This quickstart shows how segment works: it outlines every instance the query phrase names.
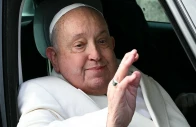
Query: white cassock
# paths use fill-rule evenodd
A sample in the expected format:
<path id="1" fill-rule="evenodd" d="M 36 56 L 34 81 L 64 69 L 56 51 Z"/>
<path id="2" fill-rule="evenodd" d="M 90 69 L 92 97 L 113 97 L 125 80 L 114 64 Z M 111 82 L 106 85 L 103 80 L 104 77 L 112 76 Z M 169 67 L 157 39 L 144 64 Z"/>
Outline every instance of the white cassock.
<path id="1" fill-rule="evenodd" d="M 21 116 L 17 127 L 106 127 L 107 115 L 107 98 L 105 95 L 101 96 L 96 96 L 88 95 L 79 89 L 77 89 L 64 80 L 61 76 L 53 72 L 53 76 L 48 76 L 30 80 L 26 82 L 21 85 L 18 97 L 18 105 Z M 140 106 L 144 108 L 144 112 L 142 114 L 142 110 L 137 107 L 131 122 L 130 121 L 129 127 L 190 127 L 186 120 L 182 114 L 176 106 L 171 98 L 168 94 L 155 80 L 148 76 L 142 73 L 140 84 L 140 88 L 142 95 L 143 102 L 145 106 Z M 137 70 L 133 65 L 128 72 L 131 72 Z M 139 106 L 140 101 L 135 106 Z"/>

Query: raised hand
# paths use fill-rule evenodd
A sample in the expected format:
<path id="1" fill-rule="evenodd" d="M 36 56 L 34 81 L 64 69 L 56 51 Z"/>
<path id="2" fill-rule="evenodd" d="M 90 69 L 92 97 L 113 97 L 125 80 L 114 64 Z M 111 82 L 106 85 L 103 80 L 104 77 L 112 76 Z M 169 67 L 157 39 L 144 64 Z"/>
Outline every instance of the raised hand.
<path id="1" fill-rule="evenodd" d="M 108 96 L 108 110 L 107 127 L 127 127 L 131 120 L 134 113 L 136 104 L 136 100 L 137 90 L 141 76 L 140 77 L 140 72 L 136 71 L 131 74 L 132 75 L 127 76 L 129 68 L 133 63 L 134 62 L 138 60 L 139 56 L 136 50 L 132 50 L 131 52 L 125 54 L 125 55 L 114 77 L 111 81 L 108 87 L 107 98 Z M 119 82 L 116 85 L 115 81 Z"/>

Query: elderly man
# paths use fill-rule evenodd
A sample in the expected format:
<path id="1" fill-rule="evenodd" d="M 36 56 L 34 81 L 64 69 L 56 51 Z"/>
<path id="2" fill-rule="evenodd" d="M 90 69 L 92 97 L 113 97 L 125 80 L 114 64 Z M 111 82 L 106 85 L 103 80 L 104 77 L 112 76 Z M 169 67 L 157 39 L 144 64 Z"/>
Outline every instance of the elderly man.
<path id="1" fill-rule="evenodd" d="M 113 51 L 115 45 L 114 38 L 109 35 L 107 25 L 103 17 L 101 12 L 91 6 L 83 4 L 76 3 L 63 8 L 54 17 L 50 25 L 50 38 L 52 46 L 47 48 L 46 53 L 53 66 L 54 70 L 51 76 L 31 80 L 26 82 L 21 86 L 18 98 L 18 103 L 21 116 L 18 127 L 25 127 L 29 126 L 34 127 L 40 127 L 44 126 L 53 127 L 73 127 L 77 126 L 86 127 L 102 127 L 106 126 L 111 127 L 124 127 L 128 126 L 133 127 L 188 127 L 189 125 L 170 97 L 158 83 L 132 66 L 133 62 L 137 61 L 139 56 L 136 50 L 133 50 L 125 55 L 120 64 L 119 63 L 116 58 Z"/>

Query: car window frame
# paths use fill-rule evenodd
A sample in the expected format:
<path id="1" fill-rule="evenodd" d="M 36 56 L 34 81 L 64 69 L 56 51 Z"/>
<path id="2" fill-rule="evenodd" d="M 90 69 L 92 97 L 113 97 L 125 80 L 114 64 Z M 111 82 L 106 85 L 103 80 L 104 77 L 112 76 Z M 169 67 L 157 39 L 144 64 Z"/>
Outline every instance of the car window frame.
<path id="1" fill-rule="evenodd" d="M 183 15 L 181 14 L 180 13 L 177 7 L 176 1 L 166 0 L 159 0 L 165 11 L 173 27 L 176 34 L 179 39 L 181 44 L 189 59 L 195 71 L 196 71 L 196 52 L 192 51 L 194 50 L 192 46 L 188 43 L 192 41 L 193 41 L 193 37 L 190 33 L 190 30 L 185 26 L 186 22 L 182 19 Z"/>
<path id="2" fill-rule="evenodd" d="M 175 2 L 177 7 L 179 11 L 182 16 L 183 19 L 186 24 L 187 27 L 192 35 L 193 38 L 196 43 L 196 24 L 193 20 L 191 16 L 193 15 L 189 13 L 192 13 L 188 11 L 190 10 L 187 10 L 188 8 L 186 4 L 187 3 L 183 3 L 185 2 L 181 0 L 176 0 Z"/>
<path id="3" fill-rule="evenodd" d="M 3 50 L 2 42 L 3 38 L 2 40 L 2 30 L 3 32 L 2 27 L 3 11 L 3 0 L 0 0 L 0 116 L 1 114 L 0 118 L 1 118 L 0 126 L 5 127 L 7 127 L 6 111 L 5 104 L 4 88 L 4 82 L 3 67 L 2 62 L 3 64 L 3 52 L 2 48 Z"/>
<path id="4" fill-rule="evenodd" d="M 18 28 L 19 16 L 20 8 L 22 0 L 2 0 L 2 28 L 2 41 L 1 45 L 2 47 L 2 51 L 0 51 L 2 54 L 2 58 L 1 64 L 3 69 L 1 73 L 3 76 L 3 88 L 4 92 L 3 94 L 4 102 L 1 104 L 5 106 L 2 116 L 4 119 L 2 120 L 3 126 L 4 127 L 13 127 L 17 126 L 19 116 L 18 113 L 18 107 L 17 100 L 19 83 L 18 58 Z"/>

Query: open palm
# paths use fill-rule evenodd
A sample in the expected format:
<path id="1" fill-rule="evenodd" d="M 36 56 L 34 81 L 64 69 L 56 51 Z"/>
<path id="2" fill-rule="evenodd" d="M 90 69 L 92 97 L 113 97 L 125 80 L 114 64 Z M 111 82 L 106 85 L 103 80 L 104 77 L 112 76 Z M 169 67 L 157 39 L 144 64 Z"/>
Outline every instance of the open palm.
<path id="1" fill-rule="evenodd" d="M 110 83 L 108 87 L 108 94 L 107 92 L 108 100 L 108 115 L 107 126 L 115 127 L 119 126 L 121 127 L 128 126 L 131 120 L 135 110 L 136 102 L 137 89 L 139 84 L 140 78 L 140 72 L 136 71 L 132 73 L 132 75 L 127 76 L 128 71 L 133 62 L 135 62 L 138 58 L 138 54 L 136 50 L 132 50 L 132 51 L 126 54 L 120 64 L 118 69 L 113 79 L 119 82 L 116 86 L 113 86 L 113 80 Z"/>

